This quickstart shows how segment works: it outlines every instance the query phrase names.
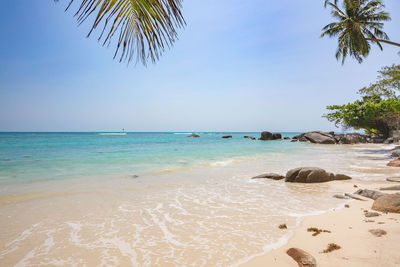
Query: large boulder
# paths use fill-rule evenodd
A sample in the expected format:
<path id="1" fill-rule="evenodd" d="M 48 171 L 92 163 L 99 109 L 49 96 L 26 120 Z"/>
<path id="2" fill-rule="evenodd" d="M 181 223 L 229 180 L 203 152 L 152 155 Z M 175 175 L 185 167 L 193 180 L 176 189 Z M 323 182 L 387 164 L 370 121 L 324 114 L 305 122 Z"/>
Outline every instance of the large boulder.
<path id="1" fill-rule="evenodd" d="M 261 138 L 260 136 L 259 140 L 273 140 L 273 135 L 272 133 L 267 131 L 263 131 L 261 134 Z"/>
<path id="2" fill-rule="evenodd" d="M 384 195 L 375 200 L 373 204 L 372 209 L 378 211 L 396 213 L 400 213 L 400 193 L 395 193 L 397 194 L 390 194 Z"/>
<path id="3" fill-rule="evenodd" d="M 288 171 L 285 178 L 285 182 L 309 183 L 315 183 L 326 182 L 336 180 L 347 180 L 352 178 L 348 176 L 341 174 L 335 174 L 327 172 L 323 169 L 314 167 L 301 167 L 299 168 L 293 169 Z"/>
<path id="4" fill-rule="evenodd" d="M 308 132 L 304 134 L 304 137 L 308 140 L 313 143 L 322 144 L 336 144 L 336 141 L 333 135 L 329 134 L 329 133 L 317 131 L 312 131 L 314 132 Z"/>
<path id="5" fill-rule="evenodd" d="M 393 160 L 388 163 L 387 166 L 396 167 L 400 167 L 400 158 L 397 158 Z"/>
<path id="6" fill-rule="evenodd" d="M 354 134 L 350 134 L 342 135 L 343 136 L 338 135 L 337 137 L 339 137 L 338 139 L 338 143 L 343 144 L 350 144 L 365 143 L 367 142 L 366 137 L 362 135 L 357 133 L 352 133 Z"/>
<path id="7" fill-rule="evenodd" d="M 279 174 L 275 173 L 266 173 L 264 174 L 259 175 L 251 178 L 254 179 L 258 179 L 263 178 L 276 180 L 280 180 L 285 178 L 285 177 Z"/>
<path id="8" fill-rule="evenodd" d="M 386 194 L 383 193 L 378 191 L 366 189 L 360 189 L 355 192 L 355 194 L 356 194 L 369 198 L 375 200 L 380 197 Z"/>
<path id="9" fill-rule="evenodd" d="M 301 249 L 297 248 L 290 248 L 286 253 L 296 261 L 299 267 L 316 267 L 317 265 L 315 258 L 312 255 L 305 251 Z"/>

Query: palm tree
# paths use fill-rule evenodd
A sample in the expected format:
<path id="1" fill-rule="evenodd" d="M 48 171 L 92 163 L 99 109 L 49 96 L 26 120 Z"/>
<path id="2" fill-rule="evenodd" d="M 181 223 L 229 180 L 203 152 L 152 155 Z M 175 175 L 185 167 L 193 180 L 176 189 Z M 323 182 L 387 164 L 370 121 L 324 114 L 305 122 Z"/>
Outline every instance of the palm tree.
<path id="1" fill-rule="evenodd" d="M 161 55 L 165 49 L 170 47 L 177 38 L 176 28 L 184 27 L 185 21 L 181 13 L 181 6 L 182 0 L 75 0 L 71 0 L 67 8 L 68 10 L 74 2 L 78 2 L 79 6 L 76 15 L 79 25 L 93 16 L 94 21 L 87 37 L 101 24 L 101 32 L 98 39 L 104 45 L 109 46 L 116 32 L 118 31 L 117 47 L 113 58 L 119 56 L 119 61 L 127 61 L 128 63 L 136 57 L 136 62 L 141 61 L 145 66 L 149 58 L 154 63 Z"/>
<path id="2" fill-rule="evenodd" d="M 354 57 L 360 64 L 364 58 L 368 56 L 371 47 L 370 43 L 376 43 L 381 50 L 383 49 L 381 43 L 385 43 L 391 45 L 400 46 L 400 43 L 390 42 L 387 34 L 382 31 L 384 24 L 383 22 L 391 19 L 388 13 L 380 10 L 384 7 L 384 5 L 381 0 L 343 0 L 343 11 L 337 6 L 338 0 L 331 1 L 325 0 L 325 7 L 329 6 L 332 8 L 331 13 L 333 17 L 338 19 L 338 21 L 329 24 L 324 27 L 321 37 L 327 35 L 330 37 L 334 37 L 338 36 L 338 47 L 336 53 L 336 59 L 342 58 L 342 65 L 347 55 Z"/>

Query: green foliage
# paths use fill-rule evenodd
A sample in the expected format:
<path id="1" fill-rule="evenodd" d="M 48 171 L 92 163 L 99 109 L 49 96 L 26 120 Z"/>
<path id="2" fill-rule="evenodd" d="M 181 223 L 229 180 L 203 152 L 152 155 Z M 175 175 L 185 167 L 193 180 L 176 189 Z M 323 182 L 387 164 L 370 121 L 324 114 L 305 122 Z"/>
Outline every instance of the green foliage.
<path id="1" fill-rule="evenodd" d="M 390 130 L 396 130 L 400 129 L 400 99 L 399 95 L 400 91 L 400 65 L 385 66 L 379 71 L 378 81 L 372 84 L 359 90 L 359 94 L 363 95 L 362 99 L 354 102 L 343 105 L 333 105 L 326 108 L 333 112 L 324 115 L 330 122 L 334 122 L 336 126 L 341 126 L 345 128 L 364 129 L 370 133 L 380 133 L 387 136 Z"/>
<path id="2" fill-rule="evenodd" d="M 79 7 L 75 15 L 80 24 L 90 18 L 94 20 L 93 24 L 88 36 L 99 26 L 102 28 L 98 39 L 102 41 L 103 45 L 110 45 L 116 32 L 118 35 L 114 59 L 120 51 L 120 61 L 126 61 L 131 62 L 136 54 L 136 62 L 141 61 L 145 66 L 149 58 L 153 62 L 157 61 L 164 50 L 173 44 L 177 37 L 176 28 L 186 25 L 181 12 L 181 4 L 182 0 L 71 0 L 67 8 L 70 8 L 71 4 L 77 2 Z"/>
<path id="3" fill-rule="evenodd" d="M 400 65 L 394 65 L 388 66 L 382 68 L 379 72 L 378 81 L 372 84 L 367 87 L 362 88 L 359 92 L 364 95 L 378 95 L 387 98 L 400 99 Z"/>
<path id="4" fill-rule="evenodd" d="M 390 130 L 398 129 L 400 120 L 400 100 L 396 99 L 382 99 L 382 97 L 377 95 L 368 95 L 357 101 L 343 105 L 334 105 L 326 107 L 328 110 L 335 111 L 324 115 L 330 122 L 334 122 L 336 126 L 342 126 L 346 128 L 363 129 L 370 133 L 380 133 L 387 136 Z"/>
<path id="5" fill-rule="evenodd" d="M 382 49 L 381 42 L 384 42 L 389 39 L 388 35 L 382 31 L 384 24 L 383 22 L 391 19 L 388 13 L 380 10 L 384 7 L 384 5 L 381 0 L 343 0 L 343 10 L 338 7 L 338 0 L 331 1 L 327 0 L 325 2 L 325 7 L 329 6 L 331 9 L 331 14 L 337 21 L 329 24 L 324 27 L 321 36 L 338 37 L 338 47 L 336 53 L 336 57 L 339 61 L 340 57 L 343 64 L 347 55 L 354 57 L 360 64 L 367 55 L 368 57 L 371 47 L 370 42 L 377 44 L 380 49 Z"/>

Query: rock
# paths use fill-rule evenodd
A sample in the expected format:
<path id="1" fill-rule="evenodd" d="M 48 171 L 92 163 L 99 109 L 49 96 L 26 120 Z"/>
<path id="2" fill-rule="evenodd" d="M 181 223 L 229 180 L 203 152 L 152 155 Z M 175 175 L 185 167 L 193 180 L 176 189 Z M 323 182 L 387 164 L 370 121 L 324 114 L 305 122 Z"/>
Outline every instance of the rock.
<path id="1" fill-rule="evenodd" d="M 273 139 L 274 140 L 278 140 L 282 139 L 282 135 L 279 133 L 275 133 L 275 135 L 274 133 L 272 137 Z"/>
<path id="2" fill-rule="evenodd" d="M 256 140 L 256 138 L 252 136 L 244 136 L 244 138 L 251 139 L 252 140 Z"/>
<path id="3" fill-rule="evenodd" d="M 394 186 L 388 187 L 380 188 L 380 190 L 400 190 L 400 185 L 396 185 L 398 186 Z"/>
<path id="4" fill-rule="evenodd" d="M 292 139 L 291 142 L 298 142 L 298 140 L 296 139 Z"/>
<path id="5" fill-rule="evenodd" d="M 400 177 L 390 177 L 386 179 L 387 181 L 392 182 L 400 182 Z"/>
<path id="6" fill-rule="evenodd" d="M 345 204 L 344 207 L 346 208 L 350 208 L 349 204 Z"/>
<path id="7" fill-rule="evenodd" d="M 331 135 L 335 135 L 334 131 L 330 131 L 329 134 Z"/>
<path id="8" fill-rule="evenodd" d="M 353 194 L 349 193 L 345 193 L 345 196 L 361 201 L 367 201 L 367 199 L 358 195 Z"/>
<path id="9" fill-rule="evenodd" d="M 200 136 L 196 134 L 192 134 L 186 137 L 194 137 L 195 138 L 200 137 Z"/>
<path id="10" fill-rule="evenodd" d="M 334 175 L 333 173 L 329 173 L 324 170 L 320 168 L 312 167 L 301 167 L 299 168 L 293 169 L 288 171 L 285 178 L 285 182 L 309 183 L 315 183 L 326 182 L 338 179 L 338 180 L 351 179 L 351 178 L 345 175 L 337 174 L 339 175 Z"/>
<path id="11" fill-rule="evenodd" d="M 328 133 L 318 131 L 314 131 L 312 132 L 308 132 L 304 134 L 304 137 L 308 140 L 313 143 L 322 144 L 336 144 L 336 141 L 334 137 Z"/>
<path id="12" fill-rule="evenodd" d="M 288 137 L 285 137 L 282 139 L 286 140 L 290 140 L 292 138 Z"/>
<path id="13" fill-rule="evenodd" d="M 400 158 L 397 158 L 393 160 L 388 163 L 387 166 L 396 167 L 400 167 Z"/>
<path id="14" fill-rule="evenodd" d="M 385 235 L 388 233 L 384 230 L 380 229 L 373 229 L 369 230 L 370 233 L 378 237 L 382 237 L 380 236 Z"/>
<path id="15" fill-rule="evenodd" d="M 252 177 L 252 179 L 267 178 L 267 179 L 280 180 L 285 178 L 285 177 L 279 174 L 273 173 L 264 173 L 266 174 L 257 175 L 259 176 Z"/>
<path id="16" fill-rule="evenodd" d="M 343 195 L 337 194 L 336 194 L 332 196 L 335 198 L 342 199 L 347 199 L 349 198 Z"/>
<path id="17" fill-rule="evenodd" d="M 227 139 L 228 138 L 232 138 L 232 135 L 225 135 L 227 136 L 223 136 L 221 137 Z"/>
<path id="18" fill-rule="evenodd" d="M 334 180 L 348 180 L 352 179 L 351 177 L 343 174 L 335 174 L 334 176 Z"/>
<path id="19" fill-rule="evenodd" d="M 315 267 L 317 266 L 315 258 L 312 255 L 305 251 L 301 249 L 297 248 L 291 248 L 285 252 L 297 262 L 299 267 Z"/>
<path id="20" fill-rule="evenodd" d="M 396 213 L 400 213 L 400 193 L 395 193 L 397 194 L 387 194 L 382 196 L 375 200 L 373 204 L 372 209 L 378 211 Z"/>
<path id="21" fill-rule="evenodd" d="M 392 153 L 391 156 L 394 157 L 400 157 L 400 148 L 398 148 L 393 150 L 392 149 Z"/>
<path id="22" fill-rule="evenodd" d="M 376 212 L 368 212 L 364 213 L 364 216 L 367 217 L 375 217 L 380 216 L 380 214 Z"/>
<path id="23" fill-rule="evenodd" d="M 357 194 L 371 199 L 375 200 L 380 197 L 384 195 L 385 194 L 378 191 L 366 189 L 359 189 L 353 194 Z"/>
<path id="24" fill-rule="evenodd" d="M 267 131 L 263 131 L 261 134 L 261 138 L 260 136 L 259 140 L 271 140 L 273 139 L 273 135 L 272 133 Z"/>
<path id="25" fill-rule="evenodd" d="M 394 143 L 394 138 L 392 137 L 387 138 L 384 142 L 384 144 L 390 144 Z"/>

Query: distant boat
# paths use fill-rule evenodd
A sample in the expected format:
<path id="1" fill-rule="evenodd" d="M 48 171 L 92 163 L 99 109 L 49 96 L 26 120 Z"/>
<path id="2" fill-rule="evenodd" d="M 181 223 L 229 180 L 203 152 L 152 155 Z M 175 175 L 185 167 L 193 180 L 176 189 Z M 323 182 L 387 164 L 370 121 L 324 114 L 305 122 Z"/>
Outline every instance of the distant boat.
<path id="1" fill-rule="evenodd" d="M 99 133 L 99 135 L 125 135 L 128 133 L 125 133 L 125 129 L 123 127 L 122 132 L 112 133 Z"/>

